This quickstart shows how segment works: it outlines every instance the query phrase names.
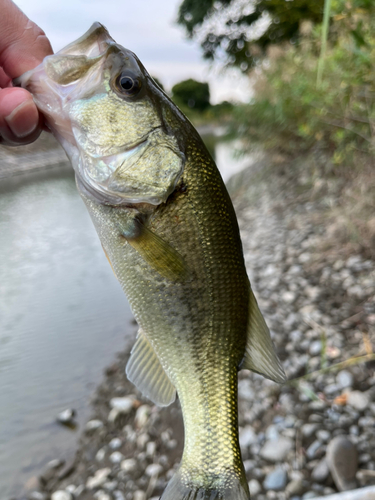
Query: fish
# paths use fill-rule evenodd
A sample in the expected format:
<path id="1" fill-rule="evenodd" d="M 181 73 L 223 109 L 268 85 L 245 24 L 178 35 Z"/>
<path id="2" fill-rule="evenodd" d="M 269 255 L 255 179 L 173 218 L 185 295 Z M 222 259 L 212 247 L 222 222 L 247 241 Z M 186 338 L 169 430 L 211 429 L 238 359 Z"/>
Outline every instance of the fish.
<path id="1" fill-rule="evenodd" d="M 278 383 L 285 382 L 285 374 L 273 346 L 269 330 L 258 306 L 246 272 L 238 224 L 231 200 L 216 166 L 193 125 L 152 78 L 134 53 L 116 43 L 101 23 L 95 23 L 83 36 L 55 54 L 46 57 L 42 64 L 18 78 L 15 83 L 30 91 L 49 128 L 65 150 L 75 171 L 77 188 L 89 212 L 108 260 L 129 301 L 139 328 L 126 368 L 127 376 L 143 395 L 159 406 L 168 406 L 178 397 L 181 405 L 184 425 L 184 449 L 180 465 L 161 496 L 162 500 L 248 500 L 250 496 L 240 452 L 238 433 L 237 390 L 238 370 L 250 369 Z"/>

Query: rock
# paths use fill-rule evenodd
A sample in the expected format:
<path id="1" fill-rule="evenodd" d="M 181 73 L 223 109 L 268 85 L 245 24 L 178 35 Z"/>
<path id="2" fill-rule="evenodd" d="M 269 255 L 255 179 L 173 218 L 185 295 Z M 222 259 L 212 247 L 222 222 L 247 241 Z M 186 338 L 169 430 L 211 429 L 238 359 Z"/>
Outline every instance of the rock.
<path id="1" fill-rule="evenodd" d="M 118 486 L 118 481 L 112 480 L 113 481 L 108 481 L 104 483 L 103 488 L 108 491 L 114 491 Z"/>
<path id="2" fill-rule="evenodd" d="M 331 434 L 329 431 L 322 429 L 321 429 L 317 431 L 316 434 L 317 439 L 323 443 L 328 442 L 331 436 Z"/>
<path id="3" fill-rule="evenodd" d="M 150 410 L 151 410 L 149 405 L 142 405 L 137 409 L 135 417 L 135 424 L 138 429 L 139 429 L 143 428 L 146 424 L 149 418 L 150 414 Z"/>
<path id="4" fill-rule="evenodd" d="M 289 438 L 281 436 L 276 440 L 268 441 L 260 451 L 260 456 L 266 460 L 273 462 L 276 462 L 285 460 L 288 454 L 294 447 L 294 442 Z"/>
<path id="5" fill-rule="evenodd" d="M 154 456 L 156 451 L 157 447 L 156 443 L 151 441 L 152 442 L 148 442 L 146 448 L 146 454 L 149 458 L 150 457 Z"/>
<path id="6" fill-rule="evenodd" d="M 103 448 L 99 449 L 95 456 L 95 459 L 100 462 L 104 460 L 106 454 L 106 450 L 104 446 Z"/>
<path id="7" fill-rule="evenodd" d="M 109 456 L 109 460 L 114 464 L 117 464 L 123 461 L 124 457 L 124 456 L 121 452 L 115 451 Z"/>
<path id="8" fill-rule="evenodd" d="M 318 494 L 316 492 L 312 491 L 308 491 L 302 496 L 302 500 L 308 500 L 319 497 L 318 496 Z"/>
<path id="9" fill-rule="evenodd" d="M 325 457 L 319 461 L 312 471 L 311 476 L 312 480 L 317 482 L 320 483 L 325 483 L 325 482 L 329 476 L 330 472 L 328 465 L 328 463 L 326 457 Z"/>
<path id="10" fill-rule="evenodd" d="M 315 440 L 308 448 L 306 451 L 306 456 L 311 460 L 315 458 L 319 455 L 322 450 L 322 444 L 319 440 Z"/>
<path id="11" fill-rule="evenodd" d="M 302 478 L 298 478 L 296 479 L 292 479 L 287 485 L 285 490 L 288 495 L 291 496 L 300 495 L 304 492 L 305 488 L 304 486 L 304 482 Z"/>
<path id="12" fill-rule="evenodd" d="M 129 414 L 133 408 L 135 398 L 133 397 L 135 396 L 129 396 L 125 397 L 120 397 L 112 398 L 110 401 L 110 405 L 112 409 L 116 409 L 119 412 L 123 414 Z"/>
<path id="13" fill-rule="evenodd" d="M 152 464 L 148 465 L 145 471 L 145 474 L 151 477 L 153 476 L 157 476 L 163 471 L 163 467 L 159 464 Z"/>
<path id="14" fill-rule="evenodd" d="M 339 491 L 344 491 L 356 488 L 356 474 L 358 467 L 358 454 L 355 446 L 345 435 L 339 435 L 330 442 L 327 448 L 327 462 L 334 481 Z"/>
<path id="15" fill-rule="evenodd" d="M 143 491 L 139 490 L 135 491 L 133 496 L 133 500 L 146 500 L 146 495 Z"/>
<path id="16" fill-rule="evenodd" d="M 122 445 L 122 440 L 118 438 L 113 438 L 109 443 L 109 447 L 114 450 L 115 450 L 119 449 Z"/>
<path id="17" fill-rule="evenodd" d="M 309 353 L 313 356 L 319 355 L 321 353 L 322 347 L 322 343 L 320 340 L 316 340 L 311 343 L 309 349 Z"/>
<path id="18" fill-rule="evenodd" d="M 242 429 L 241 430 L 239 434 L 239 439 L 240 447 L 242 448 L 246 448 L 257 442 L 257 436 L 252 427 L 251 426 L 247 426 Z"/>
<path id="19" fill-rule="evenodd" d="M 38 490 L 41 486 L 39 478 L 36 476 L 31 476 L 27 481 L 24 486 L 24 489 L 27 491 Z"/>
<path id="20" fill-rule="evenodd" d="M 281 298 L 285 303 L 289 304 L 293 303 L 296 299 L 296 295 L 294 292 L 290 291 L 286 291 L 281 294 Z"/>
<path id="21" fill-rule="evenodd" d="M 117 490 L 113 491 L 113 496 L 114 500 L 125 500 L 125 498 L 123 494 L 120 490 Z"/>
<path id="22" fill-rule="evenodd" d="M 94 496 L 95 500 L 112 500 L 111 496 L 109 494 L 102 490 L 98 490 L 100 491 L 95 492 L 93 496 Z"/>
<path id="23" fill-rule="evenodd" d="M 77 486 L 74 492 L 74 496 L 75 498 L 79 498 L 81 494 L 85 491 L 86 488 L 85 485 L 81 484 L 82 485 Z"/>
<path id="24" fill-rule="evenodd" d="M 86 486 L 89 489 L 93 489 L 101 486 L 106 482 L 108 477 L 111 473 L 111 469 L 109 468 L 104 468 L 96 471 L 94 476 L 92 476 L 87 479 Z"/>
<path id="25" fill-rule="evenodd" d="M 93 433 L 98 430 L 104 427 L 102 426 L 104 425 L 102 421 L 97 419 L 93 419 L 93 420 L 88 421 L 85 427 L 85 431 L 89 434 Z"/>
<path id="26" fill-rule="evenodd" d="M 62 424 L 68 426 L 75 426 L 76 424 L 75 420 L 76 412 L 74 409 L 66 409 L 57 416 L 57 421 Z"/>
<path id="27" fill-rule="evenodd" d="M 248 484 L 251 497 L 258 495 L 261 491 L 262 489 L 260 483 L 255 479 L 251 479 Z"/>
<path id="28" fill-rule="evenodd" d="M 267 475 L 265 480 L 263 483 L 263 487 L 268 490 L 280 491 L 284 489 L 287 483 L 287 473 L 282 467 L 278 467 Z"/>
<path id="29" fill-rule="evenodd" d="M 314 435 L 318 428 L 318 424 L 314 423 L 307 423 L 302 426 L 301 431 L 303 436 L 309 438 Z"/>
<path id="30" fill-rule="evenodd" d="M 121 463 L 121 469 L 127 472 L 135 471 L 137 467 L 137 463 L 135 459 L 130 458 L 130 459 L 123 460 Z"/>
<path id="31" fill-rule="evenodd" d="M 63 490 L 58 490 L 51 494 L 51 500 L 73 500 L 73 497 L 71 493 L 67 491 Z"/>
<path id="32" fill-rule="evenodd" d="M 350 372 L 346 370 L 343 370 L 337 373 L 336 379 L 337 383 L 343 388 L 352 387 L 354 381 L 354 377 L 353 376 Z"/>
<path id="33" fill-rule="evenodd" d="M 366 409 L 370 402 L 370 399 L 368 394 L 364 392 L 356 391 L 352 391 L 347 393 L 347 404 L 359 411 L 362 411 Z"/>
<path id="34" fill-rule="evenodd" d="M 28 500 L 47 500 L 47 494 L 43 493 L 39 491 L 33 491 L 29 493 L 28 494 L 27 496 Z"/>

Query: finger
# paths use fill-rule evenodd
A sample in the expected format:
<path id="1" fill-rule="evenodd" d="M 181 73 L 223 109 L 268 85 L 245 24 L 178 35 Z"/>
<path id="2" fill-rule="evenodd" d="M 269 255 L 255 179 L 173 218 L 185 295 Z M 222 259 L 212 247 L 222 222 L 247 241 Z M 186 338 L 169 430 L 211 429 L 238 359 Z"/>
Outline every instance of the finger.
<path id="1" fill-rule="evenodd" d="M 38 111 L 30 93 L 24 89 L 18 88 L 8 88 L 0 90 L 0 134 L 4 142 L 13 145 L 27 144 L 34 141 L 40 135 L 42 128 L 42 121 Z"/>
<path id="2" fill-rule="evenodd" d="M 45 56 L 53 53 L 50 43 L 42 30 L 34 23 L 30 21 L 14 3 L 9 0 L 0 0 L 0 61 L 0 66 L 2 66 L 6 74 L 12 79 L 17 77 L 41 63 Z"/>
<path id="3" fill-rule="evenodd" d="M 0 88 L 4 88 L 12 86 L 12 82 L 10 78 L 9 77 L 0 66 Z"/>

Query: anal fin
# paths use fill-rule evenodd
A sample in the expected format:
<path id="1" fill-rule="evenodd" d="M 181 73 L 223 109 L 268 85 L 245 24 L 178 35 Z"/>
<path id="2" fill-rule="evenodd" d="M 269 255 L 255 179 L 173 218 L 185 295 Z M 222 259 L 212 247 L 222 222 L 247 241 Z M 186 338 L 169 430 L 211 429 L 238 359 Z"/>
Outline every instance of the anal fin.
<path id="1" fill-rule="evenodd" d="M 270 332 L 266 324 L 262 314 L 259 308 L 255 296 L 250 288 L 250 295 L 249 314 L 247 338 L 246 351 L 244 359 L 241 365 L 241 369 L 248 369 L 258 373 L 278 383 L 284 383 L 286 380 L 286 376 L 281 364 L 277 356 L 271 339 Z"/>
<path id="2" fill-rule="evenodd" d="M 131 352 L 131 355 L 126 367 L 126 373 L 129 380 L 141 391 L 143 395 L 147 397 L 155 404 L 159 406 L 167 406 L 175 400 L 176 394 L 176 389 L 165 372 L 152 346 L 141 329 L 139 329 L 136 342 Z"/>

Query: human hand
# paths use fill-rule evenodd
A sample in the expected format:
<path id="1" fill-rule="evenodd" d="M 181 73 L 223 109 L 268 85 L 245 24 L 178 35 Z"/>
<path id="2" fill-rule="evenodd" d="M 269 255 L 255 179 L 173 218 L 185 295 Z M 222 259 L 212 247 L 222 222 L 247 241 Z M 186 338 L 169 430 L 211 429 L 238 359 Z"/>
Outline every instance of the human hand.
<path id="1" fill-rule="evenodd" d="M 27 144 L 34 141 L 40 134 L 43 126 L 43 120 L 39 113 L 30 93 L 26 89 L 12 87 L 12 80 L 41 63 L 45 56 L 53 53 L 50 43 L 43 31 L 23 14 L 21 10 L 10 0 L 0 0 L 0 139 L 0 144 L 15 145 Z"/>

